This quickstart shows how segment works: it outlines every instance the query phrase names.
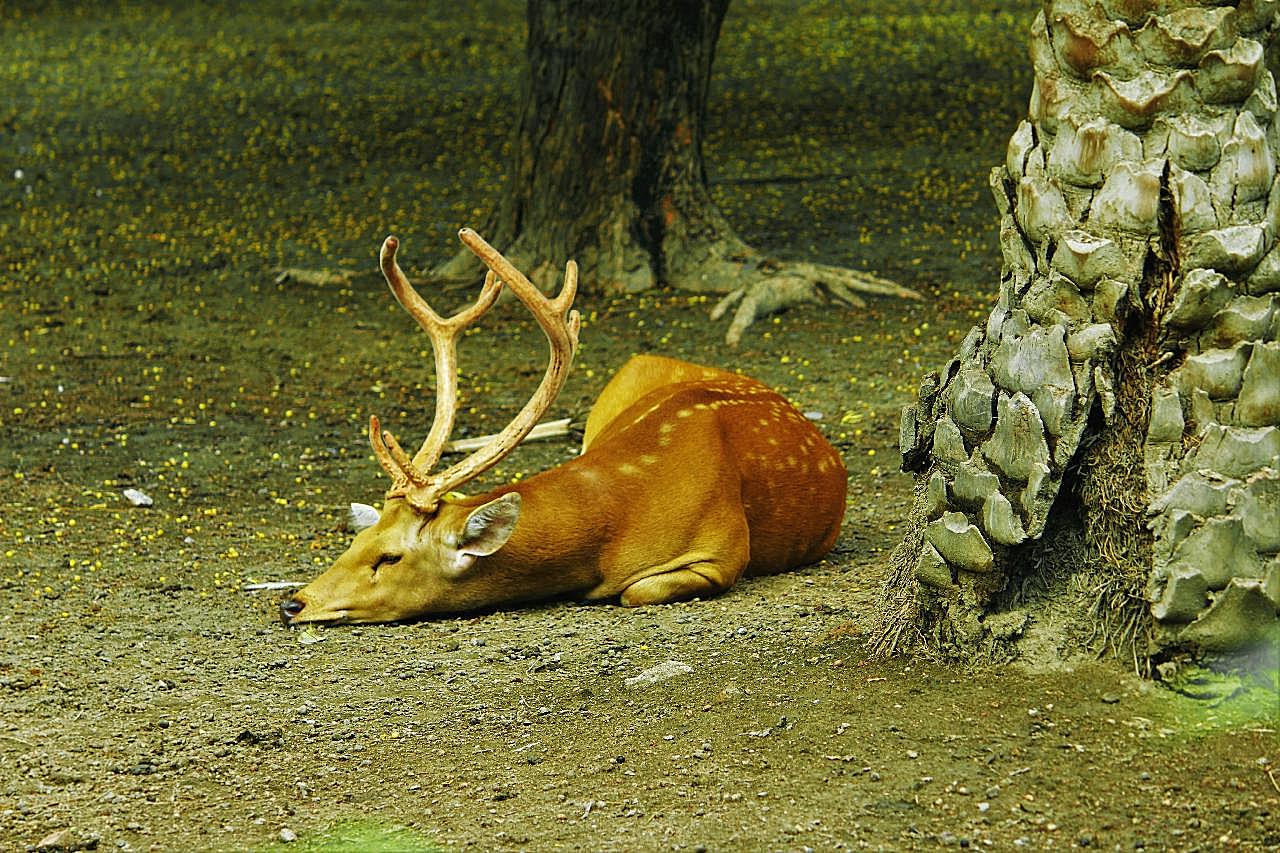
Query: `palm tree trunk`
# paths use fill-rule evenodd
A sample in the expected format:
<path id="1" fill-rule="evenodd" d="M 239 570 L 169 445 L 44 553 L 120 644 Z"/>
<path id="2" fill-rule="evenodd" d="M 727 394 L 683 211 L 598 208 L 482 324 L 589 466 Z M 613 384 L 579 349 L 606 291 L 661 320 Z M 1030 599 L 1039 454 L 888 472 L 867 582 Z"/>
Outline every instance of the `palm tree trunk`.
<path id="1" fill-rule="evenodd" d="M 1052 656 L 1107 650 L 1131 658 L 1140 671 L 1183 653 L 1233 653 L 1278 640 L 1280 601 L 1280 280 L 1277 94 L 1265 55 L 1277 27 L 1273 5 L 1247 0 L 1236 6 L 1047 0 L 1030 33 L 1035 79 L 1028 112 L 990 180 L 1001 217 L 1002 266 L 999 299 L 984 325 L 974 327 L 946 368 L 925 378 L 917 402 L 904 410 L 901 443 L 905 468 L 918 473 L 912 530 L 894 554 L 895 569 L 877 636 L 881 651 L 921 644 L 949 655 L 1006 658 L 1032 650 Z"/>

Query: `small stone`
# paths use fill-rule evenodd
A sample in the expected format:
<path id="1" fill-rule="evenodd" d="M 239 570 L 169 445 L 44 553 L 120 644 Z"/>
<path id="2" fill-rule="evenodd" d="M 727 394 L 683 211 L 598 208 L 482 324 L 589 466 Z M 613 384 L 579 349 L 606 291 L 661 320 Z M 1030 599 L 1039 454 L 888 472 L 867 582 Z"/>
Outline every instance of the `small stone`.
<path id="1" fill-rule="evenodd" d="M 647 669 L 635 676 L 625 678 L 624 683 L 627 688 L 634 689 L 643 689 L 693 671 L 693 667 L 678 661 L 670 660 L 663 663 Z"/>
<path id="2" fill-rule="evenodd" d="M 298 837 L 295 831 L 288 827 L 283 827 L 278 834 L 279 840 L 284 843 L 291 843 L 297 840 Z"/>
<path id="3" fill-rule="evenodd" d="M 50 833 L 39 841 L 35 846 L 35 850 L 46 850 L 63 849 L 63 841 L 70 833 L 70 829 L 61 829 Z"/>
<path id="4" fill-rule="evenodd" d="M 126 488 L 122 493 L 123 497 L 132 505 L 136 507 L 149 507 L 153 506 L 154 502 L 150 496 L 139 490 L 131 488 Z"/>

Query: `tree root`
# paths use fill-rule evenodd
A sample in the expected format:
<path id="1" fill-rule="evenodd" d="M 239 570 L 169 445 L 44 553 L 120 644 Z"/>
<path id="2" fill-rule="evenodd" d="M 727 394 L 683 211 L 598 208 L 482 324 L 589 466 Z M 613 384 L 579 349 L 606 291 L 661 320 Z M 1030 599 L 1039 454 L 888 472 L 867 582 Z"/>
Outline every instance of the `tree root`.
<path id="1" fill-rule="evenodd" d="M 858 309 L 866 304 L 858 294 L 921 300 L 921 293 L 865 271 L 799 261 L 779 261 L 762 255 L 732 236 L 686 242 L 675 263 L 668 266 L 664 283 L 681 290 L 725 294 L 710 312 L 714 322 L 736 307 L 724 340 L 730 345 L 737 345 L 748 327 L 758 319 L 800 304 L 844 304 Z M 604 293 L 642 292 L 655 286 L 652 264 L 641 247 L 625 243 L 611 247 L 609 252 L 589 249 L 577 254 L 582 279 L 587 288 Z M 563 275 L 563 260 L 555 263 L 545 257 L 549 250 L 538 248 L 529 236 L 521 236 L 503 252 L 540 290 L 553 293 Z M 424 274 L 420 281 L 448 290 L 470 286 L 481 281 L 483 268 L 471 252 L 464 249 Z M 306 284 L 344 284 L 358 273 L 351 270 L 281 270 L 277 281 L 293 280 Z"/>
<path id="2" fill-rule="evenodd" d="M 728 292 L 711 311 L 711 320 L 718 320 L 736 305 L 737 309 L 726 334 L 726 344 L 737 345 L 746 329 L 757 319 L 798 304 L 839 302 L 854 307 L 862 307 L 866 304 L 857 294 L 862 293 L 916 300 L 922 299 L 921 293 L 869 273 L 838 267 L 802 262 L 781 262 L 766 260 L 757 264 L 754 270 L 741 269 L 736 275 L 742 284 Z"/>

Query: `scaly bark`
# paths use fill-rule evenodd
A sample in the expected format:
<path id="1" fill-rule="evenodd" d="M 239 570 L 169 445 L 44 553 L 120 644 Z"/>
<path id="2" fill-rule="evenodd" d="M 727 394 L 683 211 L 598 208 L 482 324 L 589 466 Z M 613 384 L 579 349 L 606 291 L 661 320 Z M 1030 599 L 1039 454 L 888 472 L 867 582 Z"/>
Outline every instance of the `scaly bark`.
<path id="1" fill-rule="evenodd" d="M 974 328 L 943 372 L 926 377 L 917 402 L 903 411 L 903 466 L 918 473 L 912 532 L 899 547 L 878 634 L 881 651 L 922 644 L 949 655 L 1011 657 L 1031 645 L 1065 656 L 1083 647 L 1130 656 L 1140 671 L 1182 652 L 1226 654 L 1278 641 L 1280 597 L 1280 279 L 1277 95 L 1265 55 L 1276 29 L 1275 4 L 1247 0 L 1234 7 L 1207 3 L 1047 0 L 1030 33 L 1035 82 L 1028 110 L 991 182 L 1001 217 L 1002 270 L 999 300 L 985 324 Z"/>

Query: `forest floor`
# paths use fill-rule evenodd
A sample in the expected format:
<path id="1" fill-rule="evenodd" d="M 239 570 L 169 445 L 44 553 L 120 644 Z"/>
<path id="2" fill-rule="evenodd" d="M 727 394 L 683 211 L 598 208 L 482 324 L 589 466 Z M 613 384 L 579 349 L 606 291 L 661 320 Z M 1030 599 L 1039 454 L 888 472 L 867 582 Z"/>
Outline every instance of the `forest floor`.
<path id="1" fill-rule="evenodd" d="M 1090 847 L 1181 850 L 1280 849 L 1280 706 L 1274 697 L 1212 704 L 1164 690 L 1111 661 L 1044 669 L 946 668 L 914 659 L 869 660 L 864 635 L 911 501 L 911 480 L 897 470 L 897 416 L 925 370 L 941 365 L 987 309 L 998 279 L 995 212 L 985 185 L 1030 92 L 1023 39 L 1035 4 L 888 2 L 794 6 L 780 1 L 734 3 L 717 57 L 707 153 L 716 198 L 749 243 L 780 255 L 871 269 L 928 294 L 918 305 L 875 299 L 865 309 L 799 308 L 750 329 L 738 349 L 725 348 L 704 299 L 666 290 L 622 299 L 584 293 L 581 355 L 553 414 L 581 418 L 608 377 L 632 352 L 655 352 L 742 370 L 783 390 L 843 449 L 852 487 L 844 530 L 832 555 L 812 568 L 743 583 L 715 600 L 639 609 L 568 602 L 410 624 L 289 631 L 275 619 L 280 593 L 244 589 L 254 582 L 311 579 L 345 548 L 348 501 L 378 502 L 385 485 L 363 436 L 370 411 L 408 441 L 425 433 L 431 405 L 428 347 L 372 270 L 382 236 L 397 232 L 407 268 L 423 269 L 453 253 L 459 225 L 480 225 L 502 179 L 504 144 L 516 113 L 522 4 L 343 4 L 251 5 L 219 15 L 183 4 L 51 9 L 0 6 L 3 159 L 0 181 L 0 703 L 0 850 L 211 850 L 777 850 Z M 463 349 L 462 435 L 492 432 L 525 401 L 543 367 L 544 348 L 530 322 L 504 302 Z M 575 453 L 572 440 L 529 443 L 485 479 L 490 484 L 537 471 Z M 350 280 L 276 282 L 279 267 L 351 269 Z M 626 680 L 670 660 L 690 671 L 644 688 Z M 132 507 L 123 490 L 149 494 L 152 507 Z"/>

